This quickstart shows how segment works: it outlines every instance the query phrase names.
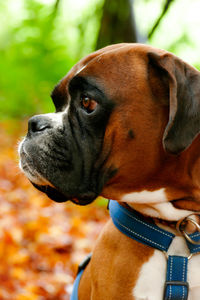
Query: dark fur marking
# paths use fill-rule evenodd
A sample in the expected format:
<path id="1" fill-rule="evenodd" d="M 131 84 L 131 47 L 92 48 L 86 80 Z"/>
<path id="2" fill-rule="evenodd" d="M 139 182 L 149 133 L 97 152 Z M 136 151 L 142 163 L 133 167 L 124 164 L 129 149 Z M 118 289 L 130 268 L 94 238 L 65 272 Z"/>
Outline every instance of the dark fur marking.
<path id="1" fill-rule="evenodd" d="M 62 111 L 65 106 L 66 106 L 68 101 L 67 97 L 68 96 L 64 94 L 62 90 L 61 92 L 59 88 L 59 83 L 58 85 L 56 85 L 51 94 L 51 97 L 53 101 L 54 105 L 56 109 L 56 112 Z"/>
<path id="2" fill-rule="evenodd" d="M 132 129 L 131 128 L 128 132 L 128 136 L 130 139 L 134 139 L 135 137 L 135 135 Z"/>

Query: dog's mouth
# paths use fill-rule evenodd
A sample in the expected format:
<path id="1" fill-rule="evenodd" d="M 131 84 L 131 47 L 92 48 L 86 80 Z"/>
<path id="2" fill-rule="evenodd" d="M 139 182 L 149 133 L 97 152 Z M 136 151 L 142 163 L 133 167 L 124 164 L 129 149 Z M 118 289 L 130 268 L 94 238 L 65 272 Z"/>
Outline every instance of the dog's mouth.
<path id="1" fill-rule="evenodd" d="M 80 199 L 73 196 L 67 196 L 65 195 L 56 188 L 49 185 L 47 180 L 45 185 L 45 180 L 41 177 L 39 175 L 32 167 L 30 167 L 28 163 L 25 164 L 21 164 L 21 168 L 23 171 L 27 176 L 34 187 L 36 188 L 40 191 L 44 193 L 52 200 L 59 203 L 70 201 L 78 205 L 82 205 L 83 206 L 89 204 L 94 201 L 94 195 L 82 197 Z M 41 184 L 37 182 L 41 182 L 43 184 Z"/>
<path id="2" fill-rule="evenodd" d="M 19 166 L 20 170 L 24 173 L 33 185 L 38 186 L 43 186 L 45 187 L 51 185 L 38 171 L 36 171 L 32 157 L 26 152 L 23 146 L 23 141 L 20 145 L 19 150 L 18 149 L 20 157 Z"/>
<path id="3" fill-rule="evenodd" d="M 94 201 L 94 198 L 85 198 L 81 199 L 70 197 L 69 198 L 53 187 L 52 186 L 44 185 L 39 185 L 32 182 L 31 182 L 35 188 L 36 188 L 40 191 L 44 193 L 51 199 L 56 202 L 60 203 L 70 201 L 78 205 L 82 205 L 83 206 L 89 204 Z"/>
<path id="4" fill-rule="evenodd" d="M 56 202 L 60 203 L 70 201 L 78 205 L 85 205 L 89 204 L 95 200 L 98 194 L 93 191 L 86 189 L 82 189 L 77 185 L 77 189 L 72 189 L 69 184 L 67 190 L 63 186 L 59 187 L 54 180 L 50 181 L 36 168 L 35 161 L 32 156 L 26 149 L 24 146 L 24 141 L 22 141 L 19 148 L 20 160 L 19 164 L 20 168 L 24 173 L 35 188 L 44 193 L 51 199 Z"/>
<path id="5" fill-rule="evenodd" d="M 39 185 L 35 183 L 31 182 L 35 188 L 36 188 L 40 191 L 46 194 L 48 197 L 56 202 L 60 202 L 59 203 L 68 201 L 71 199 L 66 199 L 66 196 L 62 194 L 62 193 L 58 191 L 54 188 L 48 185 Z"/>

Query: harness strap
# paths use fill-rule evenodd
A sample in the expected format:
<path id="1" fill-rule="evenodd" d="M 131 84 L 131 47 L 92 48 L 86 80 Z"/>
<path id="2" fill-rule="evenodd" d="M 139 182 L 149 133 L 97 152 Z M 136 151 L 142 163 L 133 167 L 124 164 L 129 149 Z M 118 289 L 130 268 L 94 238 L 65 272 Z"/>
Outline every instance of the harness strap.
<path id="1" fill-rule="evenodd" d="M 198 244 L 196 244 L 190 243 L 187 239 L 186 242 L 191 254 L 199 253 L 200 251 L 200 243 L 199 245 L 200 239 L 200 232 L 196 232 L 192 234 L 187 235 L 195 242 L 198 242 Z"/>
<path id="2" fill-rule="evenodd" d="M 162 229 L 154 224 L 147 222 L 144 217 L 135 211 L 134 210 L 130 211 L 121 205 L 116 201 L 110 199 L 109 206 L 110 215 L 113 222 L 118 229 L 120 231 L 127 236 L 139 242 L 152 247 L 159 250 L 167 252 L 168 249 L 175 235 L 167 231 Z M 188 258 L 181 256 L 169 256 L 167 266 L 167 273 L 164 294 L 164 300 L 188 300 L 188 295 L 189 289 L 187 281 L 187 272 Z M 186 241 L 191 254 L 198 253 L 200 252 L 200 229 L 196 232 L 194 234 L 188 235 L 190 239 L 187 239 Z M 75 281 L 73 291 L 70 300 L 78 300 L 78 288 L 81 277 L 85 268 L 90 261 L 91 255 L 80 265 L 77 277 Z"/>
<path id="3" fill-rule="evenodd" d="M 82 269 L 78 274 L 74 282 L 73 287 L 72 293 L 70 297 L 70 300 L 78 300 L 78 289 L 80 280 L 82 275 L 84 271 L 84 269 Z"/>
<path id="4" fill-rule="evenodd" d="M 79 265 L 78 268 L 77 275 L 83 270 L 84 270 L 89 263 L 91 259 L 92 255 L 92 253 L 89 253 Z"/>
<path id="5" fill-rule="evenodd" d="M 70 300 L 78 300 L 78 289 L 80 281 L 80 280 L 85 269 L 89 263 L 91 259 L 92 255 L 92 253 L 90 253 L 90 254 L 86 256 L 86 257 L 79 265 L 78 269 L 77 276 L 74 283 L 72 293 L 70 297 Z"/>
<path id="6" fill-rule="evenodd" d="M 167 273 L 165 285 L 164 300 L 187 300 L 188 296 L 188 290 L 189 288 L 187 280 L 187 267 L 188 261 L 187 257 L 177 256 L 169 256 L 168 258 L 167 269 Z"/>
<path id="7" fill-rule="evenodd" d="M 133 210 L 129 211 L 129 210 L 122 206 L 116 201 L 110 200 L 109 207 L 110 214 L 114 224 L 122 233 L 135 240 L 139 242 L 157 249 L 163 251 L 167 252 L 168 249 L 175 235 L 167 231 L 162 229 L 157 226 L 146 221 L 143 216 Z M 167 276 L 165 285 L 164 296 L 163 300 L 187 300 L 189 290 L 187 280 L 187 270 L 188 258 L 180 256 L 169 256 L 168 260 L 167 269 Z M 200 245 L 194 245 L 188 242 L 187 243 L 189 249 L 191 253 L 196 253 L 200 251 Z M 200 234 L 199 232 L 189 236 L 194 241 L 199 241 Z"/>

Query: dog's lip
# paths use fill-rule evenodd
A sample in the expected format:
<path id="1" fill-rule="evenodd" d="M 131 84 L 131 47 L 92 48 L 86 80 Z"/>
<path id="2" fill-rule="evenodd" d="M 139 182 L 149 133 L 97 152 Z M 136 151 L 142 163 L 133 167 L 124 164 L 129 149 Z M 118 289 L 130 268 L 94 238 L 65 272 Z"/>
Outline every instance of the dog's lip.
<path id="1" fill-rule="evenodd" d="M 76 204 L 79 205 L 83 206 L 86 205 L 87 205 L 93 202 L 95 200 L 93 199 L 84 199 L 84 200 L 76 198 L 72 198 L 71 201 Z"/>
<path id="2" fill-rule="evenodd" d="M 74 197 L 70 198 L 67 197 L 55 188 L 53 186 L 45 185 L 39 185 L 33 182 L 31 182 L 35 188 L 36 188 L 40 191 L 44 193 L 51 199 L 56 202 L 62 203 L 63 202 L 71 201 L 76 204 L 79 205 L 83 206 L 92 203 L 94 199 L 89 198 L 79 199 Z"/>
<path id="3" fill-rule="evenodd" d="M 31 157 L 21 148 L 20 156 L 19 167 L 24 173 L 33 185 L 35 185 L 35 187 L 42 191 L 44 186 L 52 186 L 50 182 L 45 179 L 35 168 Z"/>
<path id="4" fill-rule="evenodd" d="M 61 202 L 65 202 L 71 199 L 67 199 L 65 195 L 64 195 L 53 187 L 48 185 L 39 185 L 33 182 L 31 182 L 35 188 L 36 188 L 40 191 L 44 193 L 51 199 L 55 201 L 60 203 Z"/>
<path id="5" fill-rule="evenodd" d="M 90 198 L 84 197 L 83 199 L 79 199 L 75 197 L 68 197 L 66 196 L 56 188 L 49 182 L 43 179 L 44 178 L 36 178 L 38 182 L 38 179 L 41 181 L 41 184 L 37 182 L 33 182 L 35 181 L 33 177 L 40 174 L 36 173 L 38 174 L 32 172 L 32 166 L 26 161 L 29 156 L 24 150 L 21 146 L 20 153 L 21 158 L 20 161 L 20 169 L 24 171 L 26 174 L 33 186 L 39 190 L 40 191 L 44 193 L 51 199 L 56 202 L 61 203 L 69 201 L 71 201 L 76 204 L 79 205 L 83 206 L 89 204 L 93 202 L 94 198 Z"/>

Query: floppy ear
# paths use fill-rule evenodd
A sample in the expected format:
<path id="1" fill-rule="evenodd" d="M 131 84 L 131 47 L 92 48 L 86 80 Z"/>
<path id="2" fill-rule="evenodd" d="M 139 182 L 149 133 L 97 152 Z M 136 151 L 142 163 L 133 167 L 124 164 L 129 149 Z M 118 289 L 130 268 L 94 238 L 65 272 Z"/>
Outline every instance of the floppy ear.
<path id="1" fill-rule="evenodd" d="M 150 64 L 158 69 L 159 69 L 158 76 L 165 76 L 165 83 L 168 87 L 169 101 L 169 120 L 163 136 L 163 146 L 166 151 L 174 154 L 178 154 L 188 147 L 200 132 L 200 72 L 180 59 L 174 55 L 169 53 L 159 54 L 152 52 L 148 54 Z"/>

